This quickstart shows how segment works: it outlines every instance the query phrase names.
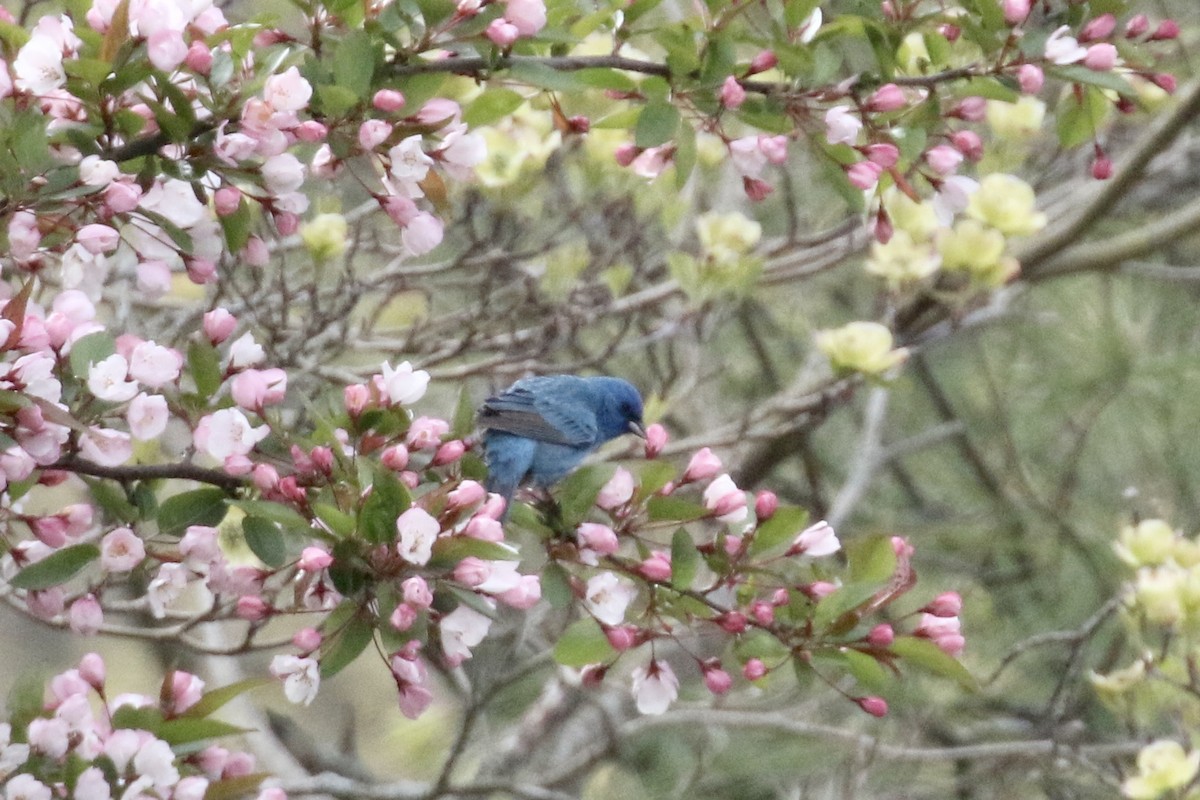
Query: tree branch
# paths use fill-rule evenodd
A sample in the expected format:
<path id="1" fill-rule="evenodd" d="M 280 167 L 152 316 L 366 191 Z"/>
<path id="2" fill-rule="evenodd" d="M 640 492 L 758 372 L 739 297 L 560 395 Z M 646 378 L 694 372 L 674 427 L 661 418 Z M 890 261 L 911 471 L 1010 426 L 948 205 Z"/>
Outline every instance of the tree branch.
<path id="1" fill-rule="evenodd" d="M 113 479 L 124 483 L 139 480 L 168 479 L 184 479 L 214 485 L 231 492 L 246 485 L 245 479 L 218 470 L 201 467 L 190 463 L 146 465 L 133 465 L 112 467 L 106 466 L 74 456 L 70 456 L 60 460 L 47 468 L 97 477 Z"/>

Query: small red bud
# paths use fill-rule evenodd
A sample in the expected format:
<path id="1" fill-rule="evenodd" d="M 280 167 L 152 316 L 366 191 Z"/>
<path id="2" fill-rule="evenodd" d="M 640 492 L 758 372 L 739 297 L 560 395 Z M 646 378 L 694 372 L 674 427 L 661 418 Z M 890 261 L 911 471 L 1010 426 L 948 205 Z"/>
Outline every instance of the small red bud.
<path id="1" fill-rule="evenodd" d="M 884 717 L 888 712 L 888 704 L 883 698 L 876 696 L 868 696 L 866 697 L 856 698 L 855 701 L 863 711 L 876 717 Z"/>
<path id="2" fill-rule="evenodd" d="M 1150 36 L 1150 41 L 1174 40 L 1180 35 L 1180 28 L 1177 22 L 1171 19 L 1164 19 Z"/>

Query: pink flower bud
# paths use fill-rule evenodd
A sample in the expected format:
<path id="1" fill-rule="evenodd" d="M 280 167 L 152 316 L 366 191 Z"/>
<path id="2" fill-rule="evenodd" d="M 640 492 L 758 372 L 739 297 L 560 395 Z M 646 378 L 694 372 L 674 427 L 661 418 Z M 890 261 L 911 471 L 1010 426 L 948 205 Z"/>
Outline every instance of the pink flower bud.
<path id="1" fill-rule="evenodd" d="M 1089 21 L 1080 31 L 1077 37 L 1078 42 L 1084 43 L 1107 39 L 1114 31 L 1116 27 L 1116 20 L 1113 14 L 1106 13 Z"/>
<path id="2" fill-rule="evenodd" d="M 1150 41 L 1169 40 L 1176 39 L 1180 33 L 1180 28 L 1177 22 L 1171 19 L 1166 19 L 1161 22 L 1150 37 Z"/>
<path id="3" fill-rule="evenodd" d="M 745 631 L 747 627 L 747 618 L 741 612 L 733 611 L 729 611 L 713 619 L 722 629 L 731 634 L 739 634 Z"/>
<path id="4" fill-rule="evenodd" d="M 589 132 L 591 124 L 589 117 L 582 115 L 574 115 L 567 119 L 568 132 L 578 134 L 585 134 Z"/>
<path id="5" fill-rule="evenodd" d="M 414 489 L 420 485 L 420 474 L 410 470 L 406 470 L 399 473 L 399 481 L 408 489 Z"/>
<path id="6" fill-rule="evenodd" d="M 773 623 L 774 619 L 774 608 L 771 604 L 761 601 L 755 601 L 751 606 L 751 613 L 759 625 L 767 626 Z"/>
<path id="7" fill-rule="evenodd" d="M 406 603 L 399 603 L 389 618 L 389 623 L 394 630 L 401 631 L 405 631 L 411 628 L 415 622 L 418 615 L 416 610 Z"/>
<path id="8" fill-rule="evenodd" d="M 100 629 L 103 623 L 103 611 L 99 602 L 94 595 L 90 593 L 74 601 L 69 608 L 69 624 L 72 631 L 80 635 L 87 636 L 96 634 Z"/>
<path id="9" fill-rule="evenodd" d="M 610 527 L 595 523 L 582 523 L 577 528 L 576 535 L 580 545 L 600 555 L 611 555 L 617 552 L 619 545 L 619 540 L 616 533 Z"/>
<path id="10" fill-rule="evenodd" d="M 196 285 L 206 285 L 212 283 L 216 280 L 216 264 L 212 260 L 200 258 L 189 258 L 185 260 L 185 269 L 189 279 Z"/>
<path id="11" fill-rule="evenodd" d="M 362 384 L 352 384 L 343 388 L 343 397 L 344 405 L 349 415 L 353 418 L 360 416 L 370 403 L 370 391 L 366 385 Z"/>
<path id="12" fill-rule="evenodd" d="M 725 695 L 732 687 L 732 678 L 729 673 L 725 671 L 718 666 L 705 667 L 703 674 L 704 682 L 707 689 L 715 695 Z"/>
<path id="13" fill-rule="evenodd" d="M 890 169 L 898 163 L 900 154 L 897 146 L 890 143 L 875 143 L 866 146 L 863 151 L 866 158 L 884 169 Z"/>
<path id="14" fill-rule="evenodd" d="M 241 192 L 236 186 L 225 186 L 214 192 L 214 206 L 218 216 L 225 217 L 233 214 L 238 210 L 241 200 Z"/>
<path id="15" fill-rule="evenodd" d="M 315 143 L 323 141 L 329 132 L 327 126 L 320 122 L 315 120 L 306 120 L 291 130 L 298 140 L 307 143 Z"/>
<path id="16" fill-rule="evenodd" d="M 781 607 L 789 604 L 791 599 L 788 590 L 785 588 L 779 587 L 772 593 L 770 603 L 776 607 Z"/>
<path id="17" fill-rule="evenodd" d="M 925 152 L 925 160 L 934 171 L 940 175 L 947 176 L 954 173 L 963 160 L 963 154 L 951 146 L 945 145 L 936 145 Z"/>
<path id="18" fill-rule="evenodd" d="M 283 236 L 290 236 L 297 232 L 299 224 L 299 218 L 291 212 L 277 211 L 273 215 L 273 219 L 277 232 Z"/>
<path id="19" fill-rule="evenodd" d="M 625 167 L 629 167 L 641 152 L 641 149 L 631 143 L 623 143 L 617 147 L 614 153 L 615 159 L 619 166 Z"/>
<path id="20" fill-rule="evenodd" d="M 497 18 L 490 23 L 484 32 L 488 39 L 497 46 L 502 48 L 506 48 L 512 45 L 519 38 L 520 33 L 517 27 L 503 18 Z"/>
<path id="21" fill-rule="evenodd" d="M 404 106 L 405 102 L 405 97 L 400 91 L 393 89 L 381 89 L 374 94 L 372 100 L 373 107 L 380 111 L 389 112 L 393 112 L 398 110 Z"/>
<path id="22" fill-rule="evenodd" d="M 1117 50 L 1113 44 L 1102 42 L 1090 46 L 1082 62 L 1087 67 L 1095 71 L 1110 71 L 1117 63 Z"/>
<path id="23" fill-rule="evenodd" d="M 1040 91 L 1044 83 L 1044 73 L 1042 69 L 1036 65 L 1032 64 L 1024 64 L 1017 70 L 1017 79 L 1022 92 L 1026 94 L 1035 94 Z"/>
<path id="24" fill-rule="evenodd" d="M 828 581 L 816 581 L 800 588 L 804 594 L 815 601 L 819 601 L 832 594 L 838 589 L 837 585 Z"/>
<path id="25" fill-rule="evenodd" d="M 884 112 L 899 110 L 907 105 L 907 100 L 902 89 L 894 83 L 888 83 L 877 89 L 867 101 L 866 106 L 869 111 Z"/>
<path id="26" fill-rule="evenodd" d="M 279 488 L 280 478 L 278 471 L 273 466 L 266 464 L 258 464 L 254 466 L 252 473 L 252 479 L 255 487 L 265 494 L 270 494 Z"/>
<path id="27" fill-rule="evenodd" d="M 1030 14 L 1032 0 L 1003 0 L 1003 4 L 1004 20 L 1011 26 L 1015 26 L 1023 22 Z"/>
<path id="28" fill-rule="evenodd" d="M 309 573 L 313 573 L 327 568 L 332 564 L 334 560 L 331 554 L 321 547 L 315 546 L 311 546 L 303 549 L 302 553 L 297 565 L 301 569 Z"/>
<path id="29" fill-rule="evenodd" d="M 605 636 L 612 647 L 619 652 L 625 652 L 638 644 L 639 632 L 637 628 L 629 625 L 621 625 L 623 626 L 608 627 L 604 629 Z"/>
<path id="30" fill-rule="evenodd" d="M 403 470 L 407 467 L 409 460 L 409 453 L 407 447 L 402 444 L 398 444 L 384 450 L 380 459 L 382 465 L 387 468 L 394 471 L 399 471 Z"/>
<path id="31" fill-rule="evenodd" d="M 747 75 L 754 75 L 766 71 L 773 68 L 777 65 L 778 61 L 777 57 L 772 50 L 763 50 L 756 54 L 752 59 Z"/>
<path id="32" fill-rule="evenodd" d="M 950 42 L 954 43 L 960 38 L 962 31 L 959 26 L 948 23 L 944 23 L 938 27 L 938 32 Z"/>
<path id="33" fill-rule="evenodd" d="M 1149 28 L 1149 20 L 1145 14 L 1137 14 L 1128 21 L 1125 28 L 1124 34 L 1126 38 L 1131 39 L 1137 38 L 1145 34 Z"/>
<path id="34" fill-rule="evenodd" d="M 680 482 L 685 483 L 707 479 L 715 476 L 721 471 L 722 465 L 720 460 L 709 448 L 705 447 L 695 453 L 689 463 Z"/>
<path id="35" fill-rule="evenodd" d="M 464 530 L 466 536 L 483 541 L 497 542 L 505 540 L 502 524 L 496 519 L 481 513 L 472 518 Z"/>
<path id="36" fill-rule="evenodd" d="M 106 669 L 103 659 L 97 653 L 87 653 L 81 659 L 78 670 L 81 677 L 94 689 L 99 692 L 103 691 L 106 678 Z"/>
<path id="37" fill-rule="evenodd" d="M 950 135 L 950 139 L 953 146 L 972 162 L 978 162 L 983 156 L 983 143 L 978 134 L 970 130 L 959 130 Z"/>
<path id="38" fill-rule="evenodd" d="M 768 490 L 761 490 L 756 494 L 755 503 L 755 513 L 756 517 L 760 522 L 771 518 L 775 513 L 779 504 L 778 497 L 772 492 Z"/>
<path id="39" fill-rule="evenodd" d="M 660 424 L 656 423 L 646 427 L 646 436 L 644 449 L 646 458 L 651 459 L 656 457 L 662 450 L 665 446 L 668 440 L 668 434 L 665 428 Z"/>
<path id="40" fill-rule="evenodd" d="M 461 509 L 471 507 L 484 501 L 487 495 L 486 489 L 478 481 L 468 480 L 463 480 L 458 486 L 447 495 L 448 507 L 455 509 Z"/>
<path id="41" fill-rule="evenodd" d="M 897 536 L 892 536 L 891 541 L 893 551 L 898 558 L 905 559 L 909 558 L 914 554 L 914 549 L 905 538 Z"/>
<path id="42" fill-rule="evenodd" d="M 876 717 L 884 717 L 888 712 L 888 705 L 883 698 L 876 696 L 868 696 L 866 697 L 856 698 L 855 701 L 863 711 Z"/>
<path id="43" fill-rule="evenodd" d="M 323 638 L 319 631 L 311 627 L 307 627 L 298 631 L 293 635 L 292 644 L 300 651 L 305 654 L 313 652 L 319 648 L 323 640 Z"/>
<path id="44" fill-rule="evenodd" d="M 1173 94 L 1176 90 L 1177 86 L 1177 82 L 1175 77 L 1168 73 L 1158 73 L 1151 78 L 1152 82 L 1169 94 Z"/>
<path id="45" fill-rule="evenodd" d="M 670 554 L 664 551 L 653 551 L 651 555 L 642 562 L 638 569 L 640 573 L 649 580 L 662 582 L 669 581 L 672 574 Z"/>
<path id="46" fill-rule="evenodd" d="M 754 202 L 760 202 L 764 200 L 773 193 L 774 189 L 770 184 L 761 179 L 743 176 L 743 189 L 748 199 Z"/>
<path id="47" fill-rule="evenodd" d="M 188 68 L 194 72 L 203 75 L 208 75 L 211 69 L 213 62 L 213 56 L 209 47 L 202 40 L 197 40 L 192 42 L 185 57 L 185 62 Z"/>
<path id="48" fill-rule="evenodd" d="M 958 592 L 950 591 L 940 594 L 924 607 L 921 610 L 936 617 L 945 618 L 958 617 L 963 607 L 961 597 Z"/>
<path id="49" fill-rule="evenodd" d="M 891 239 L 894 234 L 894 226 L 888 214 L 881 208 L 875 218 L 875 222 L 873 228 L 873 235 L 876 241 L 882 244 L 887 244 Z"/>
<path id="50" fill-rule="evenodd" d="M 142 192 L 139 186 L 130 182 L 118 181 L 110 184 L 104 191 L 104 202 L 106 209 L 115 214 L 127 213 L 137 208 Z"/>
<path id="51" fill-rule="evenodd" d="M 511 607 L 522 610 L 527 610 L 535 606 L 541 599 L 540 577 L 536 575 L 522 575 L 519 579 L 517 586 L 502 592 L 496 595 L 497 599 Z"/>
<path id="52" fill-rule="evenodd" d="M 1091 167 L 1091 174 L 1094 179 L 1099 180 L 1106 180 L 1111 177 L 1113 170 L 1113 164 L 1110 158 L 1103 153 L 1099 153 L 1093 161 Z"/>
<path id="53" fill-rule="evenodd" d="M 416 608 L 421 609 L 429 608 L 433 601 L 433 596 L 425 579 L 420 576 L 413 576 L 404 580 L 401 585 L 404 601 Z"/>
<path id="54" fill-rule="evenodd" d="M 876 647 L 886 647 L 891 645 L 894 640 L 894 630 L 890 624 L 884 623 L 880 623 L 873 627 L 866 638 L 868 643 Z"/>
<path id="55" fill-rule="evenodd" d="M 735 535 L 727 535 L 724 540 L 724 549 L 727 555 L 734 557 L 741 549 L 743 542 L 743 538 Z"/>
<path id="56" fill-rule="evenodd" d="M 736 109 L 742 105 L 746 98 L 746 92 L 735 77 L 731 75 L 726 77 L 719 92 L 719 96 L 722 106 L 729 109 Z"/>
<path id="57" fill-rule="evenodd" d="M 241 259 L 249 266 L 265 266 L 269 263 L 270 257 L 270 252 L 264 240 L 256 236 L 250 236 L 240 254 Z"/>
<path id="58" fill-rule="evenodd" d="M 784 165 L 787 161 L 788 138 L 783 135 L 770 136 L 763 134 L 758 137 L 757 142 L 759 151 L 766 157 L 768 162 L 775 165 Z"/>
<path id="59" fill-rule="evenodd" d="M 986 115 L 987 102 L 985 98 L 977 96 L 971 96 L 962 99 L 954 108 L 950 115 L 965 121 L 976 122 L 982 121 Z"/>
<path id="60" fill-rule="evenodd" d="M 751 658 L 744 664 L 742 672 L 744 677 L 748 680 L 752 681 L 760 679 L 767 673 L 767 669 L 764 663 L 758 658 Z"/>
<path id="61" fill-rule="evenodd" d="M 271 608 L 262 598 L 254 595 L 246 595 L 239 598 L 236 605 L 236 614 L 241 619 L 254 622 L 263 620 L 269 617 L 271 613 Z"/>
<path id="62" fill-rule="evenodd" d="M 846 175 L 852 186 L 865 191 L 875 187 L 883 170 L 879 165 L 869 161 L 860 161 L 846 169 Z"/>
<path id="63" fill-rule="evenodd" d="M 462 457 L 466 450 L 465 444 L 460 440 L 452 440 L 443 444 L 439 447 L 430 463 L 431 466 L 442 466 L 456 461 Z"/>
<path id="64" fill-rule="evenodd" d="M 502 517 L 507 506 L 505 499 L 501 495 L 490 492 L 483 506 L 478 513 L 478 516 L 490 518 L 494 520 L 498 520 Z"/>

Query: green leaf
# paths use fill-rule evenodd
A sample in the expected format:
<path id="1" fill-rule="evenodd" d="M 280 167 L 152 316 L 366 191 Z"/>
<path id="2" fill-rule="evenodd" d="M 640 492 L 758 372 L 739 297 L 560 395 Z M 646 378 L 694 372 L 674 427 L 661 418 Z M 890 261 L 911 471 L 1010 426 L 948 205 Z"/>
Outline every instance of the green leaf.
<path id="1" fill-rule="evenodd" d="M 673 496 L 653 496 L 646 503 L 647 512 L 650 520 L 655 522 L 664 521 L 685 522 L 700 519 L 707 516 L 711 513 L 702 505 L 696 502 Z"/>
<path id="2" fill-rule="evenodd" d="M 849 565 L 848 581 L 856 583 L 885 583 L 893 574 L 896 567 L 896 556 L 889 536 L 872 536 L 863 538 L 857 538 L 845 546 Z"/>
<path id="3" fill-rule="evenodd" d="M 429 563 L 430 568 L 450 567 L 467 557 L 473 557 L 494 561 L 519 561 L 519 553 L 511 546 L 504 543 L 485 541 L 466 536 L 440 537 L 434 544 L 432 556 Z"/>
<path id="4" fill-rule="evenodd" d="M 938 648 L 932 641 L 917 637 L 905 636 L 895 638 L 889 650 L 904 661 L 935 675 L 952 679 L 969 691 L 977 691 L 978 685 L 974 678 L 959 661 Z"/>
<path id="5" fill-rule="evenodd" d="M 318 519 L 339 537 L 347 537 L 353 534 L 355 530 L 355 520 L 353 516 L 342 511 L 334 506 L 327 504 L 318 503 L 313 505 L 313 510 Z"/>
<path id="6" fill-rule="evenodd" d="M 696 162 L 697 155 L 696 138 L 696 132 L 690 123 L 684 122 L 679 125 L 676 139 L 677 145 L 673 160 L 675 168 L 675 183 L 677 189 L 682 189 L 689 179 Z"/>
<path id="7" fill-rule="evenodd" d="M 206 717 L 240 695 L 257 688 L 268 685 L 273 682 L 265 678 L 250 678 L 205 692 L 197 703 L 187 709 L 181 716 L 191 718 Z"/>
<path id="8" fill-rule="evenodd" d="M 648 104 L 641 110 L 635 129 L 635 145 L 640 148 L 647 148 L 659 146 L 673 139 L 678 129 L 681 119 L 680 111 L 674 106 L 666 102 Z"/>
<path id="9" fill-rule="evenodd" d="M 551 562 L 544 567 L 540 574 L 542 596 L 554 609 L 564 609 L 570 606 L 573 601 L 574 597 L 571 587 L 569 574 L 559 563 Z"/>
<path id="10" fill-rule="evenodd" d="M 470 394 L 465 385 L 460 392 L 454 415 L 450 433 L 452 439 L 462 439 L 467 437 L 475 427 L 475 405 Z"/>
<path id="11" fill-rule="evenodd" d="M 624 73 L 614 69 L 603 68 L 581 69 L 576 74 L 577 79 L 582 83 L 590 87 L 600 89 L 608 89 L 625 92 L 635 91 L 638 85 L 634 80 Z"/>
<path id="12" fill-rule="evenodd" d="M 115 339 L 107 333 L 97 332 L 86 336 L 78 340 L 72 347 L 69 359 L 72 373 L 81 381 L 86 381 L 90 365 L 102 361 L 116 352 Z"/>
<path id="13" fill-rule="evenodd" d="M 158 728 L 154 735 L 170 744 L 177 746 L 215 738 L 225 737 L 247 733 L 250 729 L 243 728 L 220 720 L 205 718 L 180 717 L 173 719 L 165 720 Z"/>
<path id="14" fill-rule="evenodd" d="M 253 516 L 246 516 L 242 522 L 242 528 L 245 541 L 252 552 L 266 565 L 272 567 L 281 567 L 286 558 L 287 552 L 282 532 L 277 524 L 269 520 Z"/>
<path id="15" fill-rule="evenodd" d="M 613 476 L 617 468 L 616 464 L 596 464 L 586 466 L 567 477 L 560 485 L 558 497 L 564 524 L 569 529 L 573 529 L 583 520 L 594 505 L 599 492 Z"/>
<path id="16" fill-rule="evenodd" d="M 637 491 L 635 498 L 640 500 L 653 495 L 674 479 L 677 473 L 675 466 L 667 461 L 648 460 L 630 466 L 637 479 Z"/>
<path id="17" fill-rule="evenodd" d="M 959 87 L 958 96 L 977 96 L 1012 103 L 1016 102 L 1020 96 L 1019 90 L 998 79 L 990 77 L 980 77 L 976 76 L 969 79 Z"/>
<path id="18" fill-rule="evenodd" d="M 226 514 L 228 502 L 224 491 L 214 487 L 206 487 L 170 496 L 160 504 L 157 517 L 159 530 L 165 536 L 181 536 L 191 525 L 214 526 L 219 524 Z"/>
<path id="19" fill-rule="evenodd" d="M 118 485 L 111 481 L 92 478 L 85 476 L 81 476 L 88 487 L 92 498 L 107 514 L 124 523 L 132 523 L 139 518 L 138 510 L 130 501 L 127 495 Z"/>
<path id="20" fill-rule="evenodd" d="M 376 49 L 373 40 L 365 30 L 359 29 L 351 32 L 339 44 L 333 57 L 332 66 L 334 79 L 338 86 L 346 88 L 353 92 L 357 98 L 365 100 L 371 88 L 371 82 L 376 64 Z"/>
<path id="21" fill-rule="evenodd" d="M 343 539 L 335 544 L 332 550 L 334 561 L 328 570 L 331 581 L 338 592 L 347 597 L 353 597 L 365 588 L 372 579 L 360 554 L 361 542 L 350 539 Z M 327 627 L 331 629 L 336 627 L 332 622 L 327 622 Z M 354 604 L 349 602 L 342 605 L 349 605 L 353 608 Z"/>
<path id="22" fill-rule="evenodd" d="M 371 492 L 363 504 L 359 517 L 359 531 L 366 540 L 375 544 L 385 544 L 394 541 L 396 537 L 396 522 L 398 517 L 411 506 L 411 498 L 408 491 L 391 471 L 382 468 L 375 471 Z"/>
<path id="23" fill-rule="evenodd" d="M 671 582 L 673 587 L 680 590 L 690 589 L 695 578 L 700 561 L 700 557 L 692 538 L 685 528 L 681 527 L 674 532 L 671 544 Z"/>
<path id="24" fill-rule="evenodd" d="M 89 564 L 100 557 L 100 549 L 92 544 L 79 544 L 62 548 L 43 559 L 24 568 L 9 581 L 11 586 L 18 589 L 37 590 L 45 589 L 65 583 L 76 575 Z"/>
<path id="25" fill-rule="evenodd" d="M 266 778 L 272 777 L 271 773 L 261 772 L 223 779 L 209 784 L 204 796 L 204 800 L 234 800 L 255 793 Z"/>
<path id="26" fill-rule="evenodd" d="M 855 583 L 847 583 L 819 602 L 813 618 L 814 627 L 819 630 L 824 630 L 840 621 L 843 616 L 857 609 L 869 601 L 880 588 L 878 583 L 859 584 Z M 827 633 L 837 633 L 837 631 L 830 629 Z"/>
<path id="27" fill-rule="evenodd" d="M 790 543 L 805 527 L 808 521 L 808 513 L 805 509 L 788 506 L 780 506 L 772 516 L 755 530 L 749 549 L 750 555 L 758 555 L 773 549 L 785 543 Z"/>
<path id="28" fill-rule="evenodd" d="M 244 197 L 242 197 L 235 212 L 218 218 L 220 222 L 225 238 L 228 251 L 232 253 L 237 253 L 244 247 L 251 235 L 253 219 L 250 208 Z"/>
<path id="29" fill-rule="evenodd" d="M 116 729 L 142 729 L 156 735 L 160 727 L 165 723 L 161 710 L 156 707 L 147 706 L 143 707 L 135 707 L 124 705 L 118 708 L 112 715 L 112 726 Z"/>
<path id="30" fill-rule="evenodd" d="M 867 689 L 879 693 L 885 693 L 895 685 L 895 675 L 877 659 L 871 655 L 852 649 L 846 649 L 841 652 L 846 670 L 853 676 L 858 683 Z"/>
<path id="31" fill-rule="evenodd" d="M 195 383 L 197 391 L 201 398 L 206 400 L 214 395 L 220 387 L 222 380 L 222 373 L 219 354 L 215 348 L 207 341 L 193 341 L 189 343 L 187 355 L 189 370 Z"/>
<path id="32" fill-rule="evenodd" d="M 477 97 L 463 112 L 463 121 L 472 128 L 493 123 L 509 115 L 525 102 L 525 97 L 516 91 L 502 88 L 489 88 Z"/>
<path id="33" fill-rule="evenodd" d="M 1126 96 L 1135 94 L 1135 90 L 1123 76 L 1110 70 L 1102 72 L 1093 70 L 1081 65 L 1068 65 L 1053 68 L 1048 70 L 1049 75 L 1065 81 L 1084 84 L 1112 90 Z"/>
<path id="34" fill-rule="evenodd" d="M 336 674 L 355 660 L 366 648 L 372 639 L 374 629 L 370 621 L 361 614 L 356 614 L 339 633 L 330 637 L 322 648 L 320 659 L 320 676 L 326 679 Z"/>
<path id="35" fill-rule="evenodd" d="M 515 80 L 532 86 L 554 91 L 569 92 L 576 92 L 585 87 L 583 83 L 574 73 L 560 71 L 546 65 L 534 62 L 520 62 L 511 66 L 508 72 L 509 76 Z"/>
<path id="36" fill-rule="evenodd" d="M 1082 101 L 1073 94 L 1067 96 L 1059 105 L 1057 111 L 1057 131 L 1060 144 L 1065 148 L 1073 148 L 1092 140 L 1098 127 L 1108 115 L 1110 105 L 1100 88 L 1088 87 L 1083 93 Z"/>
<path id="37" fill-rule="evenodd" d="M 570 667 L 579 667 L 607 661 L 615 657 L 617 653 L 608 640 L 600 626 L 595 620 L 590 617 L 578 620 L 568 627 L 559 638 L 554 649 L 554 658 L 560 664 Z"/>
<path id="38" fill-rule="evenodd" d="M 319 104 L 319 110 L 326 115 L 336 117 L 344 115 L 358 104 L 360 98 L 350 89 L 334 84 L 323 84 L 317 86 L 315 90 Z"/>
<path id="39" fill-rule="evenodd" d="M 305 532 L 312 532 L 312 528 L 308 520 L 292 507 L 277 502 L 258 500 L 235 500 L 230 503 L 247 514 L 275 522 L 287 529 Z"/>

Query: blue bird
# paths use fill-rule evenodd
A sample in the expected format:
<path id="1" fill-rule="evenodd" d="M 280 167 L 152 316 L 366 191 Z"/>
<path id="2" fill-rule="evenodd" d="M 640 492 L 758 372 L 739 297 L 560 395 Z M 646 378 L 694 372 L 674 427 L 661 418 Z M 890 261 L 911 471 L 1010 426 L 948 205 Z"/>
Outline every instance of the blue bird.
<path id="1" fill-rule="evenodd" d="M 586 456 L 607 441 L 629 432 L 644 436 L 642 399 L 636 388 L 625 380 L 609 377 L 580 377 L 566 374 L 521 379 L 499 395 L 486 399 L 478 413 L 479 424 L 485 431 L 483 438 L 485 460 L 488 468 L 487 488 L 510 501 L 517 487 L 525 483 L 545 489 L 560 480 L 581 463 Z"/>

